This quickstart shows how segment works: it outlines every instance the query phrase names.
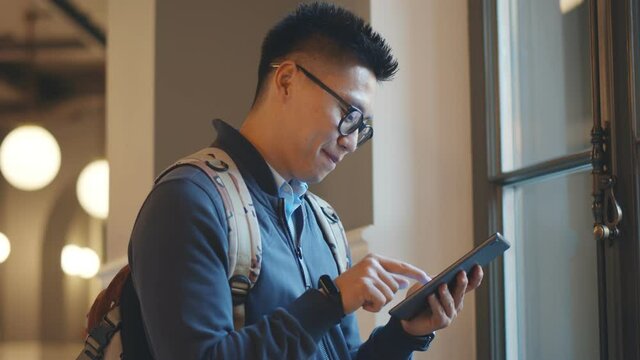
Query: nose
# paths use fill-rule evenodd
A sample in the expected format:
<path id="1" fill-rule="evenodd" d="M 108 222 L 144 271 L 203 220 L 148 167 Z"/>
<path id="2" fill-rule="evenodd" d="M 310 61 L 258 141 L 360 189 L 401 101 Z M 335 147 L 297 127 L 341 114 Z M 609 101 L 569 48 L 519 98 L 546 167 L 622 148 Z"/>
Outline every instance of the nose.
<path id="1" fill-rule="evenodd" d="M 357 148 L 358 130 L 357 130 L 352 133 L 348 135 L 343 135 L 339 136 L 338 141 L 338 145 L 343 148 L 349 153 L 354 152 Z"/>

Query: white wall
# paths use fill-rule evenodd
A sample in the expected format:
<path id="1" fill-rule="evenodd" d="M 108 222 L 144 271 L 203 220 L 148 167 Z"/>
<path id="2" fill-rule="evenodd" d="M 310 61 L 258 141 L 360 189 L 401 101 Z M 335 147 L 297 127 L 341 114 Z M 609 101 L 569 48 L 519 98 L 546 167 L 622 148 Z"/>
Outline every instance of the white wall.
<path id="1" fill-rule="evenodd" d="M 373 27 L 387 38 L 399 60 L 400 70 L 395 80 L 382 86 L 375 103 L 376 135 L 373 145 L 374 226 L 367 237 L 372 251 L 409 261 L 434 275 L 473 247 L 471 149 L 470 126 L 470 93 L 468 55 L 467 0 L 395 1 L 371 0 L 371 20 Z M 475 359 L 475 320 L 474 297 L 471 293 L 466 299 L 464 311 L 451 327 L 438 333 L 432 348 L 425 354 L 416 354 L 416 358 L 459 360 Z M 378 316 L 378 323 L 386 321 L 386 312 Z"/>
<path id="2" fill-rule="evenodd" d="M 110 210 L 107 227 L 106 261 L 113 261 L 125 257 L 128 240 L 136 214 L 153 180 L 154 172 L 154 131 L 155 77 L 155 1 L 150 0 L 139 1 L 108 1 L 107 37 L 109 41 L 107 47 L 107 96 L 106 150 L 110 168 Z"/>

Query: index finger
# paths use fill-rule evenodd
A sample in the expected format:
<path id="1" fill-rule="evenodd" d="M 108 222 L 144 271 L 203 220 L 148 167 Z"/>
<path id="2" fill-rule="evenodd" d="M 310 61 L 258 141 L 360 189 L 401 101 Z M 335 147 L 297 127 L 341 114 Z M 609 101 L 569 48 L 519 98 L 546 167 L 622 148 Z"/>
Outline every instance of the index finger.
<path id="1" fill-rule="evenodd" d="M 469 277 L 469 283 L 467 287 L 467 292 L 471 291 L 477 288 L 481 283 L 484 275 L 482 267 L 480 265 L 476 265 L 472 270 L 471 275 L 471 277 Z"/>
<path id="2" fill-rule="evenodd" d="M 467 287 L 468 283 L 468 279 L 464 271 L 460 271 L 456 276 L 456 282 L 452 294 L 454 300 L 455 308 L 460 310 L 460 304 L 462 303 Z"/>
<path id="3" fill-rule="evenodd" d="M 387 271 L 396 274 L 402 275 L 420 282 L 425 283 L 431 280 L 426 273 L 420 269 L 408 263 L 401 261 L 381 256 L 378 255 L 378 261 L 383 268 Z"/>

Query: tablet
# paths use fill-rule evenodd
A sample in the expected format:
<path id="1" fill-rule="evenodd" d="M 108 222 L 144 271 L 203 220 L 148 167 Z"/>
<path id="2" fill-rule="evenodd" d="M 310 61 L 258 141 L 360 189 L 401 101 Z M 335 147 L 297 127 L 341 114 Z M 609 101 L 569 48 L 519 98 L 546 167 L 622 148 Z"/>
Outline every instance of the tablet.
<path id="1" fill-rule="evenodd" d="M 427 302 L 426 298 L 430 295 L 437 292 L 437 290 L 441 284 L 447 283 L 451 289 L 455 282 L 456 275 L 463 270 L 468 273 L 477 264 L 481 266 L 485 266 L 508 249 L 510 245 L 502 236 L 500 233 L 495 233 L 480 245 L 475 248 L 423 286 L 418 290 L 390 310 L 389 314 L 397 318 L 405 320 L 408 320 L 427 308 Z"/>

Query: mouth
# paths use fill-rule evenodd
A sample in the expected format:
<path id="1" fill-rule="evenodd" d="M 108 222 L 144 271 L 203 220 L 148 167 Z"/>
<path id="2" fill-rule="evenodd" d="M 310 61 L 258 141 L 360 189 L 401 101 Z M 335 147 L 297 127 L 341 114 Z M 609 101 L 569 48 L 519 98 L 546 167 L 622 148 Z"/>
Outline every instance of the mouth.
<path id="1" fill-rule="evenodd" d="M 323 154 L 327 157 L 335 164 L 336 164 L 340 161 L 339 157 L 335 156 L 324 150 L 322 150 Z"/>

